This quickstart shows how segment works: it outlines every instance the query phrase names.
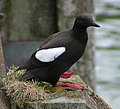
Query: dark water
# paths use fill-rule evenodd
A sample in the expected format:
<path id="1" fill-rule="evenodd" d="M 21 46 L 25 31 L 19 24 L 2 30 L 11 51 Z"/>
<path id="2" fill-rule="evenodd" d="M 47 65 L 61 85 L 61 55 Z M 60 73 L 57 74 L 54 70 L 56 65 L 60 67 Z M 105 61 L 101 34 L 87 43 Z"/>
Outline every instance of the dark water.
<path id="1" fill-rule="evenodd" d="M 96 64 L 97 64 L 96 68 L 97 76 L 97 91 L 100 96 L 114 109 L 120 109 L 120 0 L 95 0 L 96 11 L 95 12 L 97 15 L 97 22 L 101 25 L 101 29 L 97 29 L 96 34 L 97 51 L 96 52 Z"/>

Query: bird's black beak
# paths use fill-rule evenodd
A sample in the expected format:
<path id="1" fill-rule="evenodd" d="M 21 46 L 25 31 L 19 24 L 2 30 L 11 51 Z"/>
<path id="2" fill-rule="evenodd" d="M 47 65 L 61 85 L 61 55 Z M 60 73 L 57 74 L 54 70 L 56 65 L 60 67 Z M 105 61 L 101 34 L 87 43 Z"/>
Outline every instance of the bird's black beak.
<path id="1" fill-rule="evenodd" d="M 100 25 L 99 25 L 95 23 L 91 26 L 100 27 Z"/>

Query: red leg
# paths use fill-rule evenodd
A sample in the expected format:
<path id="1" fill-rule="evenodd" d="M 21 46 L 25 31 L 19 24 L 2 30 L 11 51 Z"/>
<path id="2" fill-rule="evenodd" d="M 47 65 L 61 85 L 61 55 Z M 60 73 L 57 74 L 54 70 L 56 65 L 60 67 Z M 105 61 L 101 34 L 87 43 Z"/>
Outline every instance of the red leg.
<path id="1" fill-rule="evenodd" d="M 73 74 L 73 73 L 69 71 L 67 72 L 66 72 L 60 75 L 61 78 L 70 78 Z"/>

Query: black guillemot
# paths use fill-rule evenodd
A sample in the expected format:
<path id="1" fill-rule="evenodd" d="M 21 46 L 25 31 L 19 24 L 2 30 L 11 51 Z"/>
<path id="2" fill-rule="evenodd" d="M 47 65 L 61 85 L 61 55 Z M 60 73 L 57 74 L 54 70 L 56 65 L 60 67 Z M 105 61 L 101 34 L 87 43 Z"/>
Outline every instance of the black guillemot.
<path id="1" fill-rule="evenodd" d="M 18 78 L 18 80 L 23 81 L 29 81 L 33 80 L 38 81 L 43 81 L 53 84 L 51 85 L 56 85 L 61 75 L 65 72 L 76 62 L 81 58 L 85 50 L 88 39 L 87 31 L 86 29 L 91 26 L 97 27 L 101 27 L 99 25 L 95 23 L 92 16 L 88 14 L 83 14 L 79 16 L 75 20 L 73 28 L 71 29 L 59 32 L 56 33 L 48 37 L 41 45 L 32 55 L 28 61 L 22 66 L 17 69 L 19 70 L 26 69 L 26 70 L 24 74 Z"/>

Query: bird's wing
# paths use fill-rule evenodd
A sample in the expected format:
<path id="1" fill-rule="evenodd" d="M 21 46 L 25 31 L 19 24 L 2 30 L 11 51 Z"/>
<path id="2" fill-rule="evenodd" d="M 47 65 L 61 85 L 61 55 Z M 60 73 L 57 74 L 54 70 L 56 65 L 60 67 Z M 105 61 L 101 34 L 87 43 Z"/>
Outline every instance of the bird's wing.
<path id="1" fill-rule="evenodd" d="M 43 42 L 41 46 L 39 47 L 41 48 L 36 49 L 38 50 L 34 52 L 31 57 L 23 66 L 19 67 L 19 69 L 30 69 L 35 68 L 46 65 L 47 63 L 52 62 L 60 56 L 66 51 L 66 44 L 64 44 L 68 41 L 67 37 L 62 38 L 62 35 L 60 35 L 67 32 L 59 32 L 57 33 L 56 33 L 47 38 L 47 40 Z M 61 38 L 58 38 L 59 37 Z"/>
<path id="2" fill-rule="evenodd" d="M 58 47 L 54 48 L 42 49 L 36 52 L 35 56 L 39 61 L 44 62 L 52 62 L 53 61 L 65 52 L 66 48 L 64 47 Z"/>
<path id="3" fill-rule="evenodd" d="M 35 55 L 35 57 L 36 59 L 43 63 L 45 62 L 46 63 L 52 62 L 53 61 L 63 54 L 65 51 L 66 53 L 66 47 L 68 43 L 69 42 L 68 37 L 69 36 L 67 31 L 62 31 L 64 32 L 59 32 L 52 35 L 48 38 L 47 39 L 41 46 L 40 49 L 39 47 Z"/>

